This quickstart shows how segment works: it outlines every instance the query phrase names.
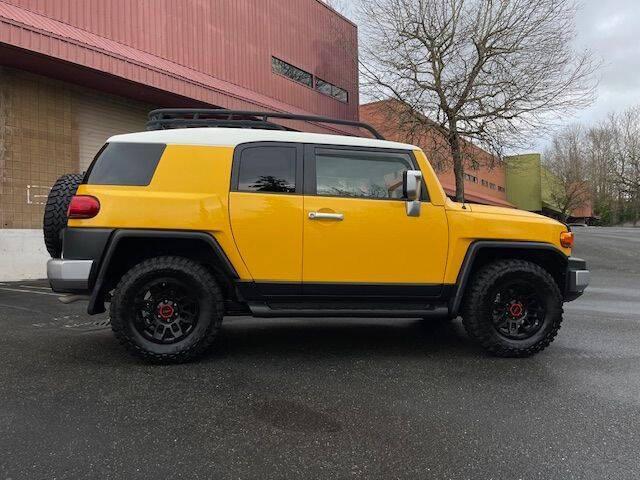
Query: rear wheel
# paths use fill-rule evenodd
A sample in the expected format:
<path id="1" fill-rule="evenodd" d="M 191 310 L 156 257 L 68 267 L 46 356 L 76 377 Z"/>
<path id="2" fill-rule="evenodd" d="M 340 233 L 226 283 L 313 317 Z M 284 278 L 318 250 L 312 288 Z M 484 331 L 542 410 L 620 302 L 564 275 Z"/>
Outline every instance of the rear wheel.
<path id="1" fill-rule="evenodd" d="M 83 178 L 83 174 L 64 174 L 54 184 L 48 196 L 44 211 L 43 226 L 43 230 L 45 245 L 50 255 L 54 258 L 59 258 L 62 252 L 62 240 L 61 235 L 63 230 L 67 225 L 67 212 L 71 199 L 75 194 Z"/>
<path id="2" fill-rule="evenodd" d="M 469 335 L 488 351 L 494 355 L 506 357 L 524 357 L 532 355 L 546 348 L 554 340 L 562 321 L 562 296 L 556 283 L 549 273 L 538 265 L 522 260 L 502 260 L 484 267 L 473 278 L 463 306 L 463 323 Z"/>
<path id="3" fill-rule="evenodd" d="M 223 317 L 223 299 L 214 277 L 205 267 L 191 260 L 180 257 L 156 257 L 140 263 L 127 272 L 117 286 L 112 299 L 110 310 L 112 329 L 120 342 L 133 354 L 154 361 L 166 363 L 184 362 L 200 356 L 213 344 Z"/>

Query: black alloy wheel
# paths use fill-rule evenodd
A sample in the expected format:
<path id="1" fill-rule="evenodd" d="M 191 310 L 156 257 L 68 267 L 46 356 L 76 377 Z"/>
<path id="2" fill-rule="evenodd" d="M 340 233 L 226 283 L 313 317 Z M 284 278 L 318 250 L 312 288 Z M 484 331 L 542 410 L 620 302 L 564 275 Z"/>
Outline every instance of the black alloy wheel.
<path id="1" fill-rule="evenodd" d="M 495 289 L 490 297 L 492 322 L 498 333 L 509 339 L 520 340 L 529 338 L 536 334 L 542 326 L 545 318 L 546 312 L 545 302 L 535 285 L 522 280 L 511 280 L 503 283 Z"/>
<path id="2" fill-rule="evenodd" d="M 193 332 L 197 324 L 200 309 L 198 299 L 192 291 L 190 292 L 187 284 L 179 279 L 165 277 L 151 280 L 140 289 L 134 300 L 137 312 L 135 325 L 138 331 L 146 338 L 153 342 L 164 344 L 173 344 L 186 338 Z"/>
<path id="3" fill-rule="evenodd" d="M 527 357 L 545 349 L 555 338 L 562 322 L 563 298 L 557 282 L 549 272 L 539 265 L 529 261 L 518 259 L 504 259 L 483 266 L 474 273 L 466 290 L 462 310 L 463 324 L 470 337 L 491 354 L 503 357 Z"/>
<path id="4" fill-rule="evenodd" d="M 171 256 L 149 258 L 134 266 L 120 279 L 112 297 L 110 309 L 111 325 L 116 338 L 134 355 L 159 363 L 178 363 L 192 360 L 202 355 L 213 345 L 224 316 L 224 299 L 213 273 L 204 265 L 188 258 Z"/>

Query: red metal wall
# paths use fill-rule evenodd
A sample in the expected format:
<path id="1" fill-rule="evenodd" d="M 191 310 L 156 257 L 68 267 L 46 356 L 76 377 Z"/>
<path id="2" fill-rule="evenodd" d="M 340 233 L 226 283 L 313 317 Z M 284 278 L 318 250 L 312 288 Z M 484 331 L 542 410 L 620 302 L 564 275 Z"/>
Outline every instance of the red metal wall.
<path id="1" fill-rule="evenodd" d="M 230 90 L 234 96 L 261 106 L 268 102 L 273 109 L 285 109 L 349 119 L 358 119 L 357 29 L 354 25 L 318 0 L 0 0 L 0 42 L 79 64 L 89 63 L 91 67 L 135 81 L 140 81 L 129 69 L 136 65 L 159 70 L 163 73 L 156 78 L 149 74 L 151 86 L 213 103 L 195 88 L 212 85 L 214 90 Z M 345 104 L 273 73 L 270 68 L 273 55 L 349 91 L 349 103 Z M 104 49 L 106 58 L 89 62 L 86 54 L 73 49 L 90 46 L 91 56 Z M 221 106 L 239 107 L 230 100 L 227 105 L 222 97 Z M 162 76 L 172 75 L 174 80 L 163 80 Z M 178 88 L 176 81 L 184 82 L 184 86 Z M 26 32 L 34 37 L 25 39 Z"/>

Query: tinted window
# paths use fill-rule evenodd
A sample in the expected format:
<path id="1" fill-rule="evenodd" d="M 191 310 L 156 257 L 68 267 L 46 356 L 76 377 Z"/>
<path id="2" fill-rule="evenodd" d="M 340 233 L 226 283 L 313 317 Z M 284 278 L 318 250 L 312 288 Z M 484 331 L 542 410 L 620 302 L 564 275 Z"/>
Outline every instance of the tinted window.
<path id="1" fill-rule="evenodd" d="M 286 76 L 291 79 L 298 82 L 311 87 L 313 86 L 313 75 L 305 71 L 279 59 L 275 57 L 272 57 L 272 67 L 273 71 L 282 75 Z"/>
<path id="2" fill-rule="evenodd" d="M 145 186 L 150 183 L 165 148 L 165 144 L 117 143 L 109 143 L 101 150 L 87 173 L 86 184 Z"/>
<path id="3" fill-rule="evenodd" d="M 348 92 L 345 90 L 321 79 L 316 79 L 316 89 L 322 93 L 333 97 L 343 102 L 348 102 Z"/>
<path id="4" fill-rule="evenodd" d="M 403 198 L 403 172 L 413 168 L 409 155 L 397 154 L 373 153 L 318 149 L 316 153 L 316 164 L 317 194 L 324 196 L 333 196 L 398 199 Z"/>
<path id="5" fill-rule="evenodd" d="M 255 147 L 244 149 L 241 154 L 239 167 L 238 184 L 238 190 L 248 192 L 260 192 L 291 193 L 295 192 L 296 164 L 296 147 L 289 147 L 272 146 L 274 147 Z"/>
<path id="6" fill-rule="evenodd" d="M 332 96 L 332 85 L 329 83 L 319 79 L 317 79 L 316 82 L 316 89 L 320 92 L 330 96 Z"/>

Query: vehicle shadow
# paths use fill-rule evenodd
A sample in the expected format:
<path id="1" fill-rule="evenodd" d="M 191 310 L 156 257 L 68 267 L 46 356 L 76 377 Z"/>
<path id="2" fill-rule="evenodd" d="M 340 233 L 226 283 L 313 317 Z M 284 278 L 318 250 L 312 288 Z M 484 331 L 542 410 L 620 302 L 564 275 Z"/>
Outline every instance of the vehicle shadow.
<path id="1" fill-rule="evenodd" d="M 460 322 L 435 319 L 232 319 L 223 325 L 216 347 L 204 360 L 212 360 L 223 357 L 303 358 L 312 357 L 352 357 L 380 356 L 423 357 L 427 354 L 448 357 L 483 356 L 482 351 L 469 340 Z"/>

